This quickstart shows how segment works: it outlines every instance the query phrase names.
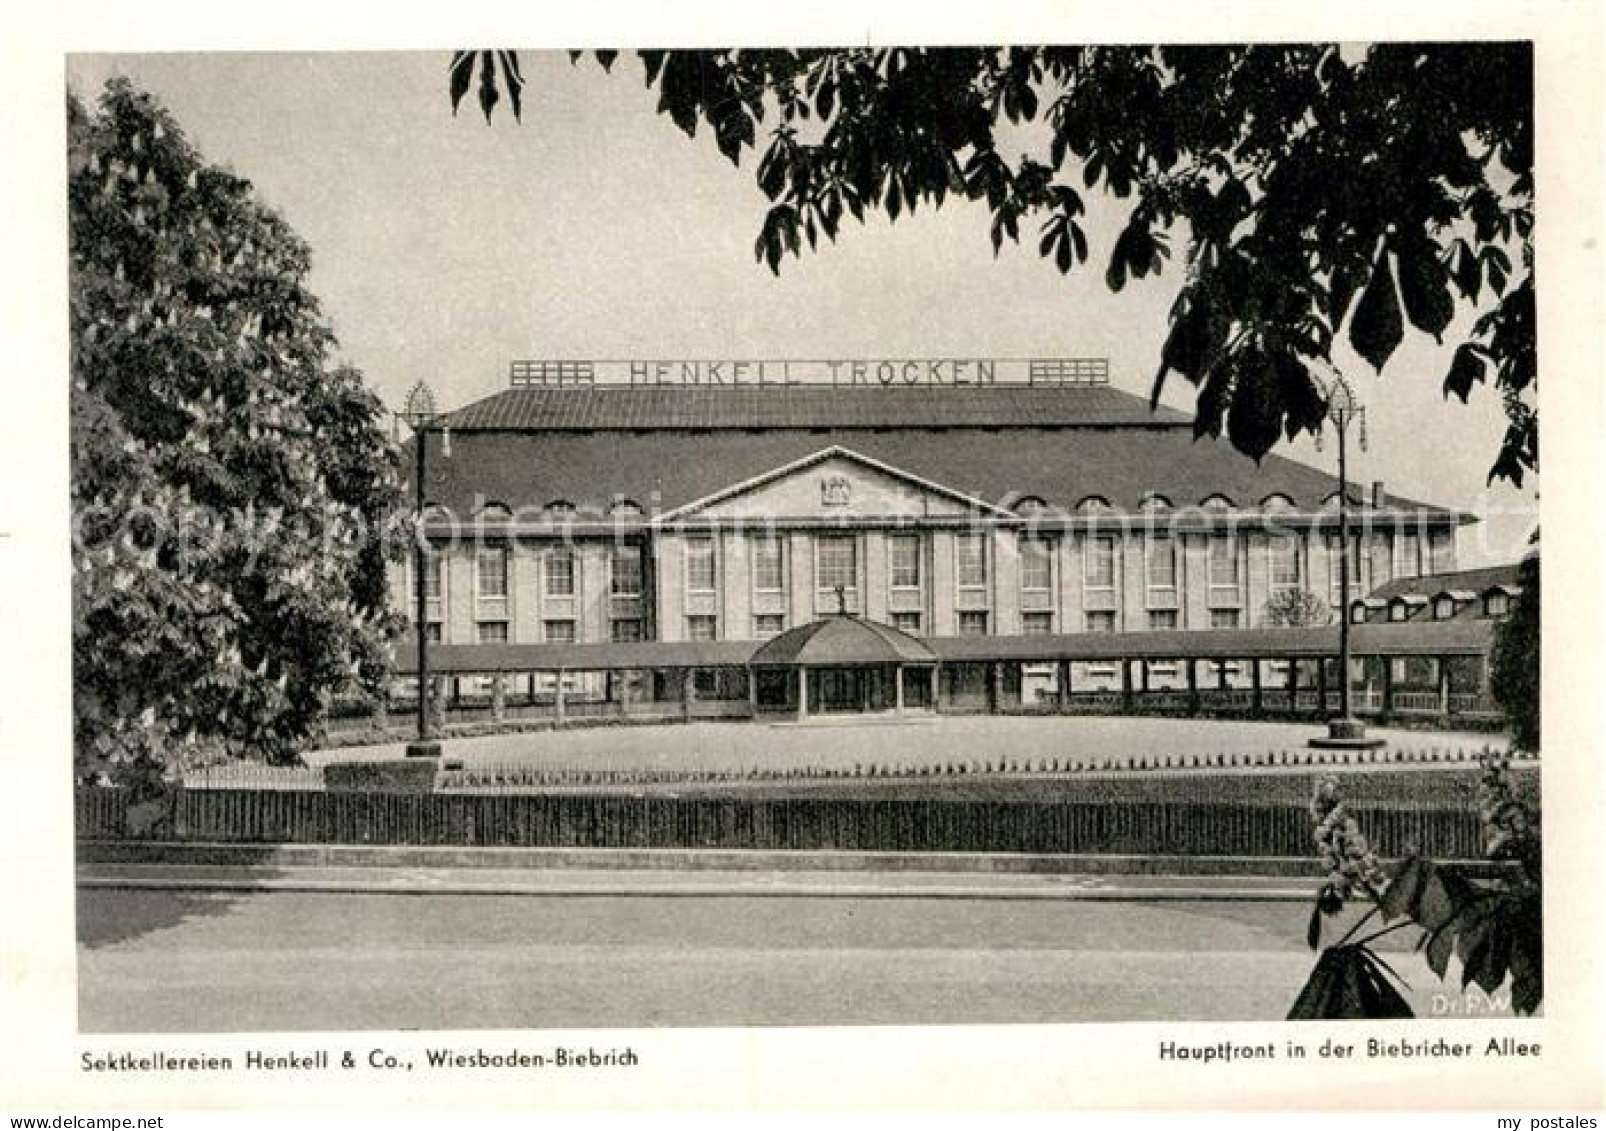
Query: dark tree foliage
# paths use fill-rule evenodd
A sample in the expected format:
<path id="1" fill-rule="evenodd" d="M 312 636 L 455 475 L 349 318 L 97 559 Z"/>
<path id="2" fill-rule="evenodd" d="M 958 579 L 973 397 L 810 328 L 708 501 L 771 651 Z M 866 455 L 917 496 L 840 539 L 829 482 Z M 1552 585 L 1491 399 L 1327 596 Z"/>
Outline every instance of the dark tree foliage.
<path id="1" fill-rule="evenodd" d="M 1177 243 L 1185 277 L 1157 367 L 1154 395 L 1175 372 L 1198 388 L 1196 433 L 1221 436 L 1257 460 L 1282 438 L 1320 427 L 1325 397 L 1318 379 L 1338 333 L 1380 371 L 1411 329 L 1441 341 L 1460 303 L 1479 312 L 1444 379 L 1444 391 L 1465 400 L 1475 384 L 1493 381 L 1510 423 L 1490 475 L 1519 484 L 1538 461 L 1532 247 L 1532 50 L 1526 43 L 1383 44 L 1352 52 L 1333 45 L 642 51 L 644 78 L 663 112 L 690 137 L 705 125 L 729 161 L 761 148 L 755 179 L 771 203 L 756 242 L 756 256 L 777 273 L 784 257 L 838 237 L 845 219 L 879 211 L 892 218 L 961 197 L 989 208 L 994 251 L 1033 224 L 1039 252 L 1067 274 L 1098 254 L 1111 290 L 1160 272 Z M 517 115 L 524 84 L 512 52 L 463 51 L 449 68 L 454 109 L 480 70 L 480 106 L 489 120 L 504 79 Z M 1086 191 L 1128 202 L 1125 220 L 1109 249 L 1093 249 L 1083 223 Z M 610 69 L 618 52 L 595 53 Z"/>
<path id="2" fill-rule="evenodd" d="M 1283 589 L 1278 591 L 1264 603 L 1263 622 L 1270 627 L 1314 627 L 1326 625 L 1332 620 L 1332 611 L 1327 601 L 1311 591 L 1296 589 Z"/>
<path id="3" fill-rule="evenodd" d="M 1398 988 L 1405 985 L 1370 944 L 1397 931 L 1410 929 L 1429 969 L 1442 981 L 1452 976 L 1451 958 L 1458 960 L 1462 992 L 1474 985 L 1491 997 L 1506 989 L 1513 1012 L 1530 1016 L 1542 1006 L 1544 991 L 1542 844 L 1537 795 L 1514 786 L 1509 756 L 1491 751 L 1484 756 L 1476 789 L 1487 857 L 1497 869 L 1481 876 L 1457 864 L 1438 863 L 1414 853 L 1385 868 L 1338 794 L 1339 779 L 1332 775 L 1319 781 L 1311 806 L 1318 855 L 1329 871 L 1313 903 L 1306 940 L 1319 959 L 1290 1010 L 1290 1020 L 1315 1020 L 1411 1017 L 1413 1012 Z M 1372 905 L 1336 943 L 1323 948 L 1324 924 L 1353 900 Z"/>
<path id="4" fill-rule="evenodd" d="M 1497 625 L 1490 663 L 1490 687 L 1509 720 L 1514 748 L 1527 752 L 1538 752 L 1540 748 L 1540 658 L 1541 636 L 1540 599 L 1540 559 L 1536 548 L 1519 566 L 1519 580 L 1522 590 L 1513 603 L 1509 615 Z"/>
<path id="5" fill-rule="evenodd" d="M 75 727 L 78 770 L 86 778 L 147 783 L 178 763 L 222 756 L 288 760 L 318 729 L 331 696 L 376 690 L 388 672 L 389 613 L 382 551 L 398 494 L 397 458 L 381 424 L 382 408 L 355 371 L 331 362 L 334 338 L 305 282 L 310 253 L 279 217 L 256 201 L 249 182 L 204 161 L 164 109 L 125 80 L 113 80 L 92 113 L 71 98 L 68 109 Z"/>

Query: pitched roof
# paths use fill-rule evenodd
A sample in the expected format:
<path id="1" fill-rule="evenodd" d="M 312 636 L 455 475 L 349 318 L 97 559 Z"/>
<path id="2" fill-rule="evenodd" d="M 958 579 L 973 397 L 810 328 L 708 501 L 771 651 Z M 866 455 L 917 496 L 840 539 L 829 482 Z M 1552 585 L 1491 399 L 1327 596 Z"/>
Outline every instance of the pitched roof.
<path id="1" fill-rule="evenodd" d="M 1335 625 L 1285 628 L 1176 630 L 1013 636 L 963 636 L 926 638 L 931 648 L 945 662 L 993 659 L 1030 661 L 1063 658 L 1086 660 L 1214 658 L 1227 659 L 1305 657 L 1337 654 L 1340 629 Z M 1492 630 L 1488 621 L 1453 621 L 1355 624 L 1351 626 L 1352 655 L 1399 655 L 1480 654 L 1488 650 Z"/>
<path id="2" fill-rule="evenodd" d="M 451 644 L 431 643 L 428 648 L 428 661 L 431 672 L 555 671 L 561 668 L 576 670 L 621 670 L 687 667 L 709 667 L 745 664 L 755 645 L 751 641 L 706 641 L 702 642 L 608 642 L 564 644 L 544 643 Z M 411 636 L 392 648 L 395 671 L 402 675 L 417 674 L 416 636 Z"/>
<path id="3" fill-rule="evenodd" d="M 451 413 L 448 422 L 454 431 L 504 431 L 784 429 L 967 428 L 1042 426 L 1188 428 L 1189 416 L 1163 406 L 1153 411 L 1145 399 L 1109 386 L 1042 386 L 1020 385 L 948 387 L 942 390 L 818 385 L 762 387 L 598 386 L 571 388 L 510 388 Z"/>
<path id="4" fill-rule="evenodd" d="M 439 436 L 431 435 L 426 497 L 465 518 L 489 500 L 520 509 L 565 500 L 584 512 L 602 514 L 617 496 L 636 502 L 650 515 L 675 509 L 835 445 L 957 492 L 1004 505 L 1031 495 L 1067 512 L 1089 496 L 1102 496 L 1117 510 L 1136 513 L 1150 494 L 1164 495 L 1176 507 L 1191 507 L 1220 494 L 1237 508 L 1252 509 L 1270 494 L 1286 494 L 1297 512 L 1317 512 L 1338 487 L 1335 477 L 1296 461 L 1271 454 L 1258 465 L 1222 440 L 1193 439 L 1189 428 L 1088 428 L 1068 425 L 944 430 L 924 427 L 865 429 L 852 424 L 818 431 L 806 428 L 689 430 L 676 428 L 627 432 L 452 430 L 452 457 L 439 456 Z M 1453 512 L 1391 494 L 1387 507 L 1453 518 Z"/>
<path id="5" fill-rule="evenodd" d="M 891 626 L 849 615 L 826 617 L 791 629 L 765 642 L 752 653 L 751 662 L 757 664 L 934 663 L 937 656 L 921 640 Z"/>
<path id="6" fill-rule="evenodd" d="M 851 617 L 827 617 L 761 644 L 752 641 L 547 644 L 431 644 L 428 653 L 432 672 L 548 671 L 563 668 L 575 671 L 729 666 L 797 662 L 774 658 L 786 637 L 812 628 L 808 641 L 833 624 L 819 655 L 802 657 L 805 663 L 852 663 L 1010 661 L 1156 659 L 1215 658 L 1224 660 L 1302 658 L 1337 654 L 1339 626 L 1262 629 L 1182 630 L 1014 636 L 966 636 L 915 638 L 884 625 Z M 1470 655 L 1487 653 L 1495 624 L 1486 618 L 1352 624 L 1351 644 L 1354 655 Z M 411 640 L 393 648 L 397 674 L 415 673 L 415 647 Z M 850 626 L 876 632 L 880 644 Z M 848 655 L 848 648 L 864 648 L 875 654 Z"/>
<path id="7" fill-rule="evenodd" d="M 1369 595 L 1386 601 L 1393 598 L 1415 596 L 1428 599 L 1445 592 L 1464 591 L 1479 595 L 1496 586 L 1518 586 L 1519 563 L 1501 565 L 1425 575 L 1413 578 L 1399 578 L 1380 586 Z"/>

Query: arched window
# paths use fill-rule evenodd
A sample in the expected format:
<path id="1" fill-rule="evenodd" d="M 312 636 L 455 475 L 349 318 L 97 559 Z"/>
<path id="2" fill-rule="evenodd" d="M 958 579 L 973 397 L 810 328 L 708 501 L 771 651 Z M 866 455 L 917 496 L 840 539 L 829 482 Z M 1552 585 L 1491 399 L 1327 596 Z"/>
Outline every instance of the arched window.
<path id="1" fill-rule="evenodd" d="M 512 518 L 512 510 L 502 502 L 493 500 L 484 503 L 476 514 L 479 519 L 487 519 L 498 520 Z"/>
<path id="2" fill-rule="evenodd" d="M 546 517 L 554 519 L 566 519 L 571 517 L 577 512 L 574 504 L 567 500 L 559 499 L 548 502 L 543 509 Z"/>
<path id="3" fill-rule="evenodd" d="M 1026 515 L 1039 513 L 1047 509 L 1047 503 L 1041 496 L 1028 495 L 1022 497 L 1013 504 L 1013 509 L 1018 513 Z"/>
<path id="4" fill-rule="evenodd" d="M 640 517 L 644 512 L 642 506 L 632 499 L 621 496 L 615 498 L 608 509 L 608 515 L 614 517 Z"/>
<path id="5" fill-rule="evenodd" d="M 1283 493 L 1273 493 L 1263 498 L 1260 503 L 1261 508 L 1268 511 L 1284 511 L 1293 509 L 1294 503 L 1290 497 Z"/>
<path id="6" fill-rule="evenodd" d="M 1076 511 L 1084 513 L 1096 513 L 1109 511 L 1113 509 L 1108 499 L 1100 495 L 1091 495 L 1082 498 L 1076 505 Z"/>
<path id="7" fill-rule="evenodd" d="M 1141 504 L 1141 510 L 1148 512 L 1160 511 L 1171 509 L 1173 504 L 1170 499 L 1163 495 L 1156 493 L 1151 493 L 1145 496 Z"/>
<path id="8" fill-rule="evenodd" d="M 1208 511 L 1221 511 L 1234 509 L 1236 505 L 1231 499 L 1221 493 L 1215 493 L 1202 500 L 1201 506 Z"/>

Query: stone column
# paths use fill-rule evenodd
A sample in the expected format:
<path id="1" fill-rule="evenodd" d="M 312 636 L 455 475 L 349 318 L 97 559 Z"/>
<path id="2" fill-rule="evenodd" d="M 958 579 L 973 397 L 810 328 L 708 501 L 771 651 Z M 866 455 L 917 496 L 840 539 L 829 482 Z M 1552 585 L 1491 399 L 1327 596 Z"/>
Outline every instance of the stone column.
<path id="1" fill-rule="evenodd" d="M 503 722 L 506 717 L 506 677 L 503 673 L 499 672 L 493 675 L 491 693 L 491 714 L 493 722 Z"/>
<path id="2" fill-rule="evenodd" d="M 555 673 L 554 726 L 559 727 L 564 726 L 566 721 L 565 684 L 566 669 L 560 668 Z"/>
<path id="3" fill-rule="evenodd" d="M 800 664 L 797 669 L 797 689 L 798 693 L 797 716 L 800 720 L 807 718 L 809 713 L 808 696 L 808 685 L 807 668 Z"/>
<path id="4" fill-rule="evenodd" d="M 901 717 L 905 712 L 904 677 L 904 667 L 900 664 L 895 667 L 894 681 L 895 707 L 896 714 Z"/>
<path id="5" fill-rule="evenodd" d="M 696 697 L 696 668 L 685 668 L 683 672 L 682 695 L 682 715 L 683 721 L 689 722 L 692 716 L 693 704 Z"/>

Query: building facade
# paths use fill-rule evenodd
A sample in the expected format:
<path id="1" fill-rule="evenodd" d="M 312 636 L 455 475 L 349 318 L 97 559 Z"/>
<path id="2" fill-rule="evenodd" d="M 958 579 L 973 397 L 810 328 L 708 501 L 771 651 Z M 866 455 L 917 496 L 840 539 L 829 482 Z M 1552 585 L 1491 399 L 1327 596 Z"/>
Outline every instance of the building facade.
<path id="1" fill-rule="evenodd" d="M 759 641 L 840 612 L 856 615 L 923 639 L 1262 628 L 1278 623 L 1292 593 L 1314 594 L 1317 611 L 1341 616 L 1336 480 L 1321 470 L 1273 455 L 1257 465 L 1219 440 L 1194 437 L 1190 418 L 1110 387 L 1101 361 L 1047 358 L 1029 363 L 1026 381 L 997 380 L 999 362 L 951 363 L 932 380 L 928 362 L 831 362 L 834 383 L 740 382 L 716 363 L 635 363 L 619 385 L 594 382 L 599 363 L 516 363 L 512 387 L 451 414 L 427 440 L 426 631 L 433 642 L 461 645 Z M 1456 530 L 1468 517 L 1373 486 L 1351 489 L 1351 598 L 1396 581 L 1455 570 Z M 414 610 L 411 559 L 392 567 L 396 607 Z"/>

